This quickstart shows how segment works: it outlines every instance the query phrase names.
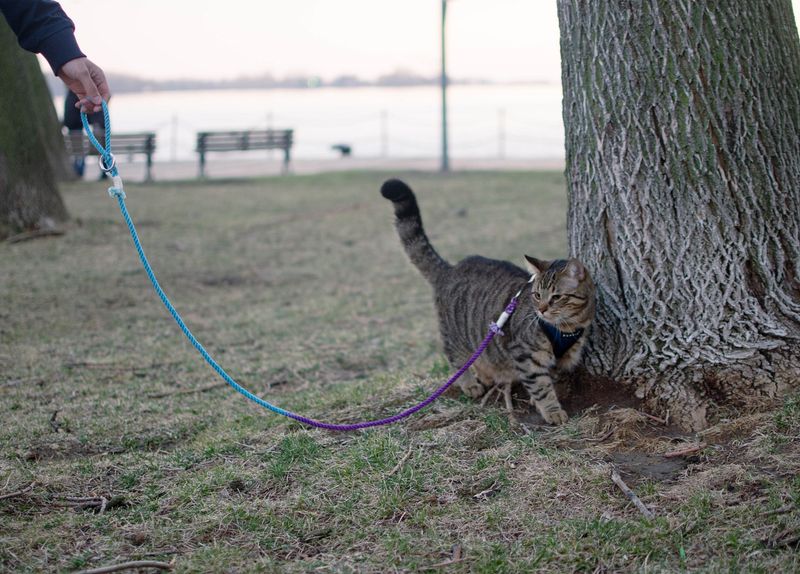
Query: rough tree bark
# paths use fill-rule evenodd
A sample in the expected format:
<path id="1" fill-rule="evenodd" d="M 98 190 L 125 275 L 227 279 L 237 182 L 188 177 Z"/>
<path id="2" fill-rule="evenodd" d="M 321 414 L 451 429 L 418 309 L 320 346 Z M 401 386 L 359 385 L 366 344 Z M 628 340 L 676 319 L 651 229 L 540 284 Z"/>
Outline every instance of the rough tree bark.
<path id="1" fill-rule="evenodd" d="M 690 0 L 640 0 L 605 2 L 558 0 L 561 41 L 569 199 L 568 232 L 571 252 L 585 261 L 599 286 L 598 317 L 585 364 L 590 373 L 632 383 L 651 409 L 669 414 L 686 429 L 702 429 L 721 407 L 750 407 L 762 397 L 775 397 L 799 382 L 798 353 L 800 327 L 800 45 L 790 0 L 739 0 L 727 2 L 697 2 Z"/>
<path id="2" fill-rule="evenodd" d="M 22 231 L 52 228 L 56 223 L 67 219 L 67 213 L 58 191 L 56 176 L 65 175 L 67 162 L 59 124 L 50 96 L 36 57 L 20 48 L 5 19 L 0 16 L 0 239 Z"/>

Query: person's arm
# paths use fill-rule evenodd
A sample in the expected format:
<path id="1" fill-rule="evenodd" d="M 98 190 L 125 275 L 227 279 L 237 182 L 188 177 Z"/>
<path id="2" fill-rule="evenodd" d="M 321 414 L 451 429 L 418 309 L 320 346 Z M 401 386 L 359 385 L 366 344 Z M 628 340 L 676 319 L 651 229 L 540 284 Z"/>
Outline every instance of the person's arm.
<path id="1" fill-rule="evenodd" d="M 64 64 L 71 60 L 86 56 L 81 51 L 74 36 L 74 24 L 57 2 L 50 0 L 0 0 L 0 9 L 17 37 L 21 47 L 28 51 L 42 54 L 48 62 L 56 76 Z"/>
<path id="2" fill-rule="evenodd" d="M 59 76 L 71 90 L 80 97 L 79 105 L 83 111 L 99 112 L 101 99 L 110 99 L 110 91 L 103 71 L 96 65 L 87 59 L 80 49 L 74 35 L 74 24 L 58 3 L 52 0 L 0 0 L 0 10 L 18 39 L 20 46 L 29 51 L 42 54 L 50 65 L 55 75 Z"/>

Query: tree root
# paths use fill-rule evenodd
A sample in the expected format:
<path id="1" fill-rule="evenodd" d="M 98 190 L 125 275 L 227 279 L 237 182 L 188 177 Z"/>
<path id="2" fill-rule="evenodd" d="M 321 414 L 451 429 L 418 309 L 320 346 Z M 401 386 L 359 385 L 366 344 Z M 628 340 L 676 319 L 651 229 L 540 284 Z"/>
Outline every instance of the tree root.
<path id="1" fill-rule="evenodd" d="M 800 350 L 794 344 L 781 349 L 764 351 L 751 358 L 726 365 L 708 365 L 701 367 L 676 368 L 672 372 L 649 378 L 643 377 L 634 381 L 637 397 L 643 399 L 646 410 L 656 415 L 669 414 L 671 422 L 688 431 L 699 431 L 708 427 L 710 422 L 722 412 L 745 410 L 749 412 L 773 407 L 779 399 L 787 393 L 800 388 Z"/>

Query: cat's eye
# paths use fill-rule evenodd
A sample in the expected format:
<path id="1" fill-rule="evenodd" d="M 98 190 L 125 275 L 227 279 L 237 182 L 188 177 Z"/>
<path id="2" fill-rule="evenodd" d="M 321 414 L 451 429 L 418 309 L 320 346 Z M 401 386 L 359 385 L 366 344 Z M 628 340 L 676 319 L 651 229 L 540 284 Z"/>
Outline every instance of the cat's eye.
<path id="1" fill-rule="evenodd" d="M 532 294 L 533 299 L 538 301 L 540 298 L 540 297 L 539 293 L 534 291 Z"/>
<path id="2" fill-rule="evenodd" d="M 552 294 L 551 297 L 551 301 L 555 302 L 556 301 L 560 300 L 562 297 L 562 295 L 560 294 Z"/>

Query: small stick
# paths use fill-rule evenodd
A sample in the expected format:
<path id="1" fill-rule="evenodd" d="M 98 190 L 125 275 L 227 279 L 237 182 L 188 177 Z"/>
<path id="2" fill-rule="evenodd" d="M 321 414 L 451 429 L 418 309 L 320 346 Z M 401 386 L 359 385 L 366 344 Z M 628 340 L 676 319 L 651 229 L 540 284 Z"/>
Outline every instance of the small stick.
<path id="1" fill-rule="evenodd" d="M 473 494 L 473 498 L 480 500 L 482 498 L 488 498 L 492 494 L 499 491 L 497 487 L 497 482 L 494 482 L 489 488 L 482 491 L 474 495 Z"/>
<path id="2" fill-rule="evenodd" d="M 65 497 L 63 501 L 55 502 L 55 506 L 70 507 L 82 510 L 97 509 L 99 513 L 103 514 L 106 510 L 110 501 L 103 496 L 98 497 Z"/>
<path id="3" fill-rule="evenodd" d="M 796 507 L 792 504 L 787 504 L 777 509 L 765 512 L 760 515 L 765 516 L 770 516 L 784 514 L 790 511 Z"/>
<path id="4" fill-rule="evenodd" d="M 453 559 L 442 562 L 428 566 L 427 569 L 441 568 L 462 562 L 466 560 L 465 558 L 460 558 L 458 559 Z"/>
<path id="5" fill-rule="evenodd" d="M 450 559 L 444 561 L 427 567 L 429 569 L 444 567 L 464 561 L 466 559 L 463 555 L 463 550 L 461 544 L 455 544 L 452 549 L 452 555 Z"/>
<path id="6" fill-rule="evenodd" d="M 173 555 L 178 553 L 178 549 L 174 549 L 170 550 L 166 550 L 158 552 L 152 552 L 143 554 L 142 556 L 147 557 Z"/>
<path id="7" fill-rule="evenodd" d="M 641 414 L 650 419 L 663 425 L 667 425 L 667 420 L 655 416 L 643 411 L 637 411 Z"/>
<path id="8" fill-rule="evenodd" d="M 616 429 L 612 428 L 605 433 L 601 436 L 600 437 L 588 438 L 584 439 L 588 442 L 595 442 L 599 443 L 604 441 L 614 434 L 615 430 Z"/>
<path id="9" fill-rule="evenodd" d="M 0 496 L 0 500 L 8 499 L 26 494 L 35 488 L 36 482 L 32 482 L 31 484 L 24 488 L 20 490 L 6 494 Z"/>
<path id="10" fill-rule="evenodd" d="M 611 479 L 623 492 L 627 497 L 640 511 L 646 517 L 650 519 L 654 518 L 654 513 L 646 507 L 639 497 L 632 491 L 622 479 L 617 470 L 612 470 Z"/>
<path id="11" fill-rule="evenodd" d="M 409 459 L 413 452 L 413 444 L 405 454 L 395 466 L 389 473 L 387 473 L 386 477 L 390 477 L 400 470 L 407 460 Z"/>
<path id="12" fill-rule="evenodd" d="M 673 458 L 695 453 L 700 451 L 708 446 L 704 443 L 699 443 L 699 444 L 683 449 L 678 450 L 666 453 L 663 456 L 666 458 Z"/>
<path id="13" fill-rule="evenodd" d="M 0 385 L 0 387 L 11 387 L 15 386 L 20 385 L 26 382 L 35 380 L 35 378 L 28 378 L 26 379 L 11 379 L 6 381 Z"/>
<path id="14" fill-rule="evenodd" d="M 794 546 L 800 539 L 800 534 L 795 533 L 791 535 L 794 531 L 793 526 L 788 528 L 776 536 L 765 541 L 767 546 L 770 548 L 777 548 L 785 546 Z"/>
<path id="15" fill-rule="evenodd" d="M 151 568 L 163 570 L 173 570 L 173 564 L 164 562 L 143 560 L 141 561 L 131 561 L 109 566 L 85 570 L 79 572 L 76 574 L 104 574 L 124 570 L 132 569 Z"/>
<path id="16" fill-rule="evenodd" d="M 214 383 L 207 386 L 189 389 L 184 389 L 162 393 L 149 394 L 147 397 L 153 399 L 177 395 L 200 393 L 215 389 L 226 385 L 226 383 Z"/>
<path id="17" fill-rule="evenodd" d="M 57 236 L 64 235 L 65 231 L 58 229 L 40 229 L 21 233 L 8 237 L 5 241 L 8 243 L 13 244 L 42 237 L 51 236 Z"/>
<path id="18" fill-rule="evenodd" d="M 124 370 L 129 370 L 130 367 L 123 366 L 114 361 L 110 362 L 98 362 L 85 360 L 87 361 L 74 361 L 66 363 L 64 366 L 68 368 L 78 368 L 101 369 L 107 369 L 123 371 Z"/>

